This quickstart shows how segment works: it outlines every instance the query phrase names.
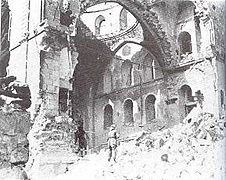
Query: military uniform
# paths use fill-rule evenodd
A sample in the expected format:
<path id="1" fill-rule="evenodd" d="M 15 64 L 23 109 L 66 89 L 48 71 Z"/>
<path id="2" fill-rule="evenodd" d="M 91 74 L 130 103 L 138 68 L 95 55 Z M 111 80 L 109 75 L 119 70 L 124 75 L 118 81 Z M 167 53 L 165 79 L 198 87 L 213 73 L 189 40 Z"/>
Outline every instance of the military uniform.
<path id="1" fill-rule="evenodd" d="M 108 134 L 108 141 L 107 145 L 109 150 L 109 154 L 108 161 L 112 160 L 110 159 L 113 158 L 113 159 L 116 163 L 116 154 L 117 140 L 119 136 L 115 128 L 115 125 L 112 125 L 110 128 L 110 130 Z"/>

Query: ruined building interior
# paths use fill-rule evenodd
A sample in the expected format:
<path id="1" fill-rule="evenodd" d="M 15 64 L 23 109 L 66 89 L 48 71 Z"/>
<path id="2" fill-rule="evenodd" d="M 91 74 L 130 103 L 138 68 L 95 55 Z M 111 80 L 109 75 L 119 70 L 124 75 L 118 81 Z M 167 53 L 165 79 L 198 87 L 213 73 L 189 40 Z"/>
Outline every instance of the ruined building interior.
<path id="1" fill-rule="evenodd" d="M 6 152 L 4 166 L 11 164 L 25 164 L 31 179 L 42 179 L 53 169 L 59 174 L 63 172 L 66 166 L 74 161 L 73 133 L 75 124 L 82 126 L 88 135 L 88 148 L 92 153 L 106 146 L 107 134 L 110 126 L 115 123 L 121 138 L 142 130 L 153 132 L 172 127 L 178 124 L 191 113 L 194 108 L 213 114 L 216 119 L 223 120 L 225 116 L 226 103 L 225 66 L 224 31 L 224 1 L 184 0 L 43 0 L 22 0 L 18 3 L 13 0 L 2 0 L 1 40 L 0 81 L 0 122 L 4 125 L 0 129 L 2 144 L 0 142 L 0 150 Z M 55 157 L 60 157 L 56 162 Z"/>

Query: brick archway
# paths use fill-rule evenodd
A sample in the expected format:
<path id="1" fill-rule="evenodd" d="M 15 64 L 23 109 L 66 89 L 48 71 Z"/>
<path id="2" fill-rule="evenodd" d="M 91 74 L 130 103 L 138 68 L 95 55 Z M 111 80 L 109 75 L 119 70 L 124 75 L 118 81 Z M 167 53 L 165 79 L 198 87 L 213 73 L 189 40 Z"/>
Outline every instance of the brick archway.
<path id="1" fill-rule="evenodd" d="M 162 30 L 161 25 L 158 20 L 158 18 L 157 14 L 151 11 L 150 10 L 151 4 L 149 3 L 148 5 L 144 3 L 142 5 L 141 3 L 137 1 L 125 0 L 90 0 L 88 1 L 84 0 L 81 5 L 81 13 L 83 13 L 86 9 L 90 7 L 101 3 L 112 2 L 117 3 L 122 6 L 132 14 L 138 21 L 140 23 L 143 30 L 144 40 L 142 43 L 142 47 L 143 46 L 152 52 L 154 56 L 158 59 L 160 66 L 163 67 L 170 65 L 172 61 L 172 58 L 170 48 L 171 45 L 166 36 L 166 33 Z"/>

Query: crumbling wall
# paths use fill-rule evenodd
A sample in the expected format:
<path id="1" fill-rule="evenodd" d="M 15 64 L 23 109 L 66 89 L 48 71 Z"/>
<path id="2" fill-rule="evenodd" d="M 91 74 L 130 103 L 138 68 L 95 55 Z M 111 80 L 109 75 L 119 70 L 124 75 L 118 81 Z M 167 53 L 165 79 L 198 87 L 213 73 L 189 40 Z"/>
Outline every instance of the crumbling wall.
<path id="1" fill-rule="evenodd" d="M 226 91 L 225 87 L 226 89 L 225 83 L 226 85 L 225 72 L 225 23 L 225 2 L 223 1 L 219 1 L 215 2 L 209 3 L 210 14 L 212 19 L 213 19 L 213 27 L 215 43 L 213 45 L 213 52 L 217 59 L 213 59 L 213 65 L 215 65 L 215 69 L 216 83 L 215 81 L 216 87 L 217 101 L 217 105 L 219 108 L 219 118 L 221 118 L 225 117 L 226 105 L 225 107 L 226 101 L 225 102 Z M 221 102 L 221 91 L 223 91 L 224 97 L 224 102 Z"/>
<path id="2" fill-rule="evenodd" d="M 10 76 L 11 77 L 0 78 L 0 131 L 0 179 L 19 179 L 23 180 L 27 178 L 25 171 L 23 169 L 28 160 L 29 155 L 28 146 L 29 148 L 29 143 L 27 139 L 27 135 L 29 131 L 31 126 L 30 119 L 30 114 L 26 111 L 30 106 L 31 103 L 30 98 L 30 91 L 28 85 L 22 85 L 18 82 L 15 82 L 16 77 Z"/>
<path id="3" fill-rule="evenodd" d="M 60 174 L 65 173 L 70 165 L 77 161 L 77 156 L 75 152 L 74 139 L 73 141 L 75 127 L 73 126 L 72 119 L 66 116 L 53 117 L 49 118 L 42 107 L 39 114 L 36 118 L 31 130 L 28 135 L 28 139 L 30 144 L 29 151 L 30 149 L 30 154 L 28 163 L 26 165 L 26 170 L 28 173 L 29 178 L 36 180 L 41 179 L 45 180 Z"/>
<path id="4" fill-rule="evenodd" d="M 164 2 L 157 3 L 151 7 L 151 11 L 155 12 L 158 16 L 158 19 L 161 25 L 162 26 L 158 28 L 162 28 L 166 34 L 168 39 L 169 39 L 171 47 L 170 46 L 172 54 L 176 64 L 177 60 L 177 56 L 176 52 L 177 46 L 176 32 L 176 28 L 175 27 L 177 19 L 177 13 L 178 11 L 177 6 L 177 2 L 175 1 L 162 1 Z"/>
<path id="5" fill-rule="evenodd" d="M 0 124 L 1 122 L 0 132 L 0 177 L 2 180 L 7 179 L 13 179 L 17 180 L 18 179 L 25 180 L 26 178 L 26 174 L 23 168 L 28 160 L 29 156 L 29 143 L 27 139 L 27 135 L 30 129 L 31 124 L 30 123 L 30 116 L 28 112 L 24 111 L 7 111 L 3 108 L 1 108 L 0 111 Z"/>
<path id="6" fill-rule="evenodd" d="M 42 18 L 41 23 L 35 27 L 31 26 L 35 36 L 28 43 L 28 54 L 29 60 L 27 68 L 28 82 L 33 86 L 35 94 L 31 95 L 37 97 L 32 100 L 33 109 L 32 110 L 32 117 L 33 125 L 28 135 L 30 152 L 29 161 L 26 166 L 26 170 L 30 178 L 35 179 L 44 179 L 49 177 L 53 177 L 58 174 L 63 173 L 67 170 L 68 166 L 76 160 L 76 156 L 73 145 L 74 144 L 73 135 L 75 129 L 72 123 L 72 119 L 66 115 L 62 116 L 59 116 L 59 88 L 62 87 L 70 89 L 71 85 L 69 81 L 72 76 L 72 68 L 76 65 L 78 53 L 76 52 L 76 48 L 70 44 L 70 35 L 75 35 L 75 26 L 68 27 L 60 24 L 60 12 L 62 9 L 61 1 L 54 0 L 46 2 L 45 10 L 45 14 Z M 37 10 L 40 12 L 41 6 L 37 5 L 35 9 L 32 1 L 31 5 L 36 11 L 31 11 L 31 18 L 30 23 L 37 23 L 40 17 L 36 16 Z M 71 3 L 71 8 L 74 16 L 79 12 L 79 2 L 72 0 Z M 23 54 L 27 50 L 18 48 L 17 52 L 21 50 Z M 22 47 L 26 46 L 22 41 Z M 31 32 L 29 39 L 33 34 Z M 34 74 L 31 73 L 33 69 Z"/>

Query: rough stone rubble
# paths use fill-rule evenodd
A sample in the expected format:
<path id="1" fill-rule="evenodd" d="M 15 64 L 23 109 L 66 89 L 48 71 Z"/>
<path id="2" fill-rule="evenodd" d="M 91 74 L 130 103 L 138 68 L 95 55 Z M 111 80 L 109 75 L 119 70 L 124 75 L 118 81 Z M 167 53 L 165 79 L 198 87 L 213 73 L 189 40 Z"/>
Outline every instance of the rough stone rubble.
<path id="1" fill-rule="evenodd" d="M 30 113 L 25 110 L 31 105 L 30 98 L 30 91 L 28 86 L 15 81 L 17 79 L 12 76 L 8 77 L 0 78 L 0 179 L 26 179 L 27 177 L 26 173 L 23 169 L 28 160 L 29 156 L 29 143 L 27 137 L 31 126 L 30 119 Z"/>
<path id="2" fill-rule="evenodd" d="M 47 179 L 63 173 L 67 171 L 68 167 L 76 161 L 77 161 L 77 155 L 74 150 L 75 148 L 73 138 L 74 129 L 72 119 L 67 116 L 60 116 L 53 118 L 48 118 L 44 115 L 45 111 L 41 110 L 42 113 L 40 113 L 35 122 L 31 130 L 28 135 L 28 139 L 30 143 L 30 157 L 28 162 L 26 165 L 26 170 L 30 179 L 34 180 L 39 179 Z"/>
<path id="3" fill-rule="evenodd" d="M 124 142 L 118 147 L 118 156 L 116 164 L 107 163 L 107 153 L 104 149 L 98 154 L 91 154 L 80 160 L 68 169 L 68 172 L 53 179 L 55 180 L 72 179 L 115 179 L 119 180 L 123 179 L 127 180 L 138 179 L 144 180 L 155 179 L 165 179 L 169 180 L 182 179 L 198 179 L 203 180 L 216 179 L 222 180 L 226 177 L 225 164 L 225 128 L 223 122 L 217 121 L 210 113 L 201 113 L 197 108 L 192 111 L 197 115 L 186 119 L 182 123 L 170 129 L 167 129 L 149 134 L 146 130 L 129 137 L 135 140 Z"/>

